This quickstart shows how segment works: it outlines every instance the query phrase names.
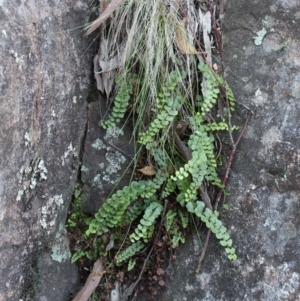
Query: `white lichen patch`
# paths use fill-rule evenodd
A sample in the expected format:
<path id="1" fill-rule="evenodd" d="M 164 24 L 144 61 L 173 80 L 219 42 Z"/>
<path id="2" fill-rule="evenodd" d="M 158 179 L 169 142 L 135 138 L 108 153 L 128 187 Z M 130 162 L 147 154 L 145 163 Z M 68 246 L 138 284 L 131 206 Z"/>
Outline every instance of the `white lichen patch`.
<path id="1" fill-rule="evenodd" d="M 107 155 L 105 157 L 109 164 L 106 169 L 106 172 L 110 175 L 117 173 L 120 169 L 121 171 L 121 165 L 126 162 L 126 158 L 119 152 L 117 151 L 113 153 L 109 152 L 105 154 Z"/>
<path id="2" fill-rule="evenodd" d="M 36 186 L 38 181 L 46 180 L 48 171 L 45 165 L 44 159 L 38 158 L 35 162 L 33 169 L 33 173 L 31 178 L 29 187 L 33 190 Z"/>
<path id="3" fill-rule="evenodd" d="M 265 267 L 264 276 L 264 281 L 260 285 L 264 291 L 264 295 L 269 297 L 262 299 L 265 300 L 297 300 L 294 294 L 297 293 L 297 298 L 300 298 L 298 290 L 300 283 L 300 275 L 292 270 L 294 270 L 293 266 L 287 263 L 283 263 L 282 265 L 276 267 L 269 265 Z"/>
<path id="4" fill-rule="evenodd" d="M 100 174 L 97 174 L 94 178 L 92 182 L 92 187 L 95 187 L 100 185 L 101 183 L 101 178 L 102 178 Z"/>
<path id="5" fill-rule="evenodd" d="M 25 142 L 25 146 L 28 147 L 29 147 L 31 140 L 30 135 L 27 131 L 24 136 Z"/>
<path id="6" fill-rule="evenodd" d="M 106 134 L 104 138 L 104 139 L 109 141 L 109 140 L 118 138 L 118 137 L 123 135 L 124 133 L 122 129 L 117 127 L 110 127 L 106 130 Z"/>
<path id="7" fill-rule="evenodd" d="M 46 229 L 49 235 L 51 229 L 55 224 L 57 216 L 57 212 L 58 210 L 64 202 L 62 198 L 62 195 L 56 195 L 51 198 L 48 201 L 45 206 L 42 206 L 41 211 L 41 216 L 40 223 L 43 229 Z"/>
<path id="8" fill-rule="evenodd" d="M 268 98 L 268 94 L 267 93 L 263 91 L 260 88 L 256 90 L 255 95 L 253 99 L 253 102 L 257 105 L 262 105 L 266 102 Z"/>
<path id="9" fill-rule="evenodd" d="M 24 64 L 24 57 L 26 56 L 22 55 L 20 56 L 18 53 L 13 50 L 10 50 L 10 54 L 15 58 L 15 61 L 17 65 L 19 70 L 22 71 L 22 68 Z"/>
<path id="10" fill-rule="evenodd" d="M 76 148 L 74 146 L 73 148 L 72 142 L 71 142 L 67 149 L 67 150 L 63 155 L 61 158 L 62 166 L 65 166 L 66 163 L 69 162 L 69 158 L 72 156 L 76 158 L 77 154 Z"/>
<path id="11" fill-rule="evenodd" d="M 105 149 L 106 147 L 102 141 L 102 140 L 98 138 L 93 142 L 92 147 L 98 150 Z"/>
<path id="12" fill-rule="evenodd" d="M 25 191 L 25 189 L 21 189 L 20 191 L 19 189 L 17 196 L 16 201 L 20 201 L 21 200 L 23 195 L 24 195 Z"/>
<path id="13" fill-rule="evenodd" d="M 273 126 L 267 130 L 262 137 L 261 142 L 263 143 L 264 147 L 260 152 L 262 156 L 263 155 L 269 151 L 273 146 L 276 143 L 282 140 L 282 134 L 281 132 L 277 127 Z"/>

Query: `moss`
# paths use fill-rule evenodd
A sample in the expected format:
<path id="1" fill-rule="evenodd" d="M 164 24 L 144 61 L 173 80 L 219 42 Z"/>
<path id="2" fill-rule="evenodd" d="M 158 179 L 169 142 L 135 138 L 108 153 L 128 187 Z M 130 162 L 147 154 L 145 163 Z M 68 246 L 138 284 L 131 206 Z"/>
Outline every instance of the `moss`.
<path id="1" fill-rule="evenodd" d="M 283 177 L 285 174 L 285 169 L 283 167 L 275 165 L 270 165 L 268 169 L 268 173 L 274 176 L 276 176 Z"/>

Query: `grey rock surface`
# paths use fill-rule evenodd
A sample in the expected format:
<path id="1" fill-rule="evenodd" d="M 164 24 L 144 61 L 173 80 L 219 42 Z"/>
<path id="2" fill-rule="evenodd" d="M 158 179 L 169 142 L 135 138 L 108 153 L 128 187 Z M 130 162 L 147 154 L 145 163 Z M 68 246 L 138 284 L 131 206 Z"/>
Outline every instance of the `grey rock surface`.
<path id="1" fill-rule="evenodd" d="M 240 103 L 252 109 L 255 113 L 235 157 L 228 189 L 229 195 L 223 201 L 230 206 L 228 210 L 221 210 L 222 219 L 232 235 L 239 259 L 235 262 L 229 262 L 217 240 L 212 237 L 199 275 L 194 273 L 201 249 L 196 233 L 191 237 L 189 243 L 182 247 L 173 268 L 163 300 L 182 301 L 255 301 L 300 300 L 300 238 L 299 234 L 300 220 L 299 216 L 300 200 L 300 85 L 300 2 L 296 0 L 238 1 L 228 0 L 225 17 L 225 26 L 223 26 L 225 63 L 227 67 L 227 79 Z M 242 125 L 247 111 L 242 105 L 238 105 L 238 109 L 234 120 L 235 124 Z M 267 32 L 260 45 L 254 45 L 254 38 L 264 27 Z"/>
<path id="2" fill-rule="evenodd" d="M 83 147 L 83 153 L 80 179 L 83 185 L 83 209 L 86 213 L 95 214 L 105 200 L 115 188 L 115 191 L 129 184 L 132 174 L 132 166 L 130 165 L 134 156 L 134 149 L 131 129 L 128 124 L 122 128 L 117 127 L 106 130 L 100 126 L 100 122 L 109 115 L 105 114 L 108 110 L 108 104 L 106 99 L 98 96 L 95 101 L 88 104 L 88 113 L 87 117 L 88 121 L 86 134 Z"/>
<path id="3" fill-rule="evenodd" d="M 69 262 L 68 240 L 64 236 L 63 228 L 77 177 L 79 162 L 79 153 L 86 123 L 86 98 L 89 88 L 91 74 L 92 48 L 88 48 L 93 38 L 84 38 L 82 30 L 77 28 L 87 22 L 86 17 L 91 13 L 87 1 L 30 0 L 12 1 L 0 0 L 1 31 L 0 36 L 0 167 L 0 301 L 33 300 L 65 301 L 79 277 Z M 57 281 L 61 283 L 56 287 Z"/>

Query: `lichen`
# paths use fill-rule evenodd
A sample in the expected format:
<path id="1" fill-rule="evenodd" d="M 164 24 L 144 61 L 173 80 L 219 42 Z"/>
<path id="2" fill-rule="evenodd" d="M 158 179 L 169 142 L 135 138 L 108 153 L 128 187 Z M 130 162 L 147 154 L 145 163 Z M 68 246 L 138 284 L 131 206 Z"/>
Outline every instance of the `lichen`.
<path id="1" fill-rule="evenodd" d="M 57 233 L 55 237 L 54 243 L 52 247 L 52 251 L 51 258 L 56 261 L 61 262 L 68 260 L 71 258 L 71 253 L 69 247 L 69 242 L 67 238 L 67 233 L 63 225 L 61 224 Z"/>
<path id="2" fill-rule="evenodd" d="M 62 164 L 62 166 L 66 166 L 65 165 L 68 161 L 68 157 L 73 156 L 73 157 L 77 157 L 77 153 L 76 148 L 73 147 L 72 142 L 71 142 L 67 149 L 67 150 L 63 155 L 61 158 Z"/>
<path id="3" fill-rule="evenodd" d="M 100 185 L 101 181 L 101 175 L 99 174 L 97 174 L 94 178 L 92 182 L 92 187 L 94 187 Z"/>
<path id="4" fill-rule="evenodd" d="M 51 229 L 55 224 L 57 216 L 57 213 L 58 209 L 64 202 L 62 198 L 62 195 L 56 195 L 51 198 L 48 201 L 45 206 L 42 206 L 41 211 L 41 216 L 40 223 L 42 227 L 42 228 L 47 230 L 48 234 L 50 233 Z"/>
<path id="5" fill-rule="evenodd" d="M 97 138 L 92 145 L 92 147 L 98 150 L 105 149 L 106 147 L 102 141 L 101 139 Z"/>
<path id="6" fill-rule="evenodd" d="M 84 165 L 82 165 L 81 168 L 81 172 L 83 172 L 88 173 L 89 171 L 89 169 Z"/>
<path id="7" fill-rule="evenodd" d="M 35 162 L 33 169 L 33 173 L 31 178 L 29 187 L 32 189 L 33 189 L 36 187 L 38 180 L 42 181 L 47 179 L 47 175 L 48 171 L 45 165 L 44 159 L 38 158 Z"/>
<path id="8" fill-rule="evenodd" d="M 125 163 L 126 162 L 126 158 L 119 152 L 117 151 L 113 153 L 109 152 L 105 154 L 107 155 L 105 157 L 107 161 L 109 164 L 106 169 L 106 172 L 110 175 L 117 173 L 120 169 L 121 171 L 121 164 Z"/>

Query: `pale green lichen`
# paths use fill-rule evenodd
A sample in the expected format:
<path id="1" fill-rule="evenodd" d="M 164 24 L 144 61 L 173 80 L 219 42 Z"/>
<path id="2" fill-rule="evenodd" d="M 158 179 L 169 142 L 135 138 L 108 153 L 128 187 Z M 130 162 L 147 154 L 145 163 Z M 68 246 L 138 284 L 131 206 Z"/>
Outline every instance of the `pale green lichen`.
<path id="1" fill-rule="evenodd" d="M 84 165 L 82 165 L 81 168 L 81 172 L 83 172 L 88 173 L 89 171 L 89 169 Z"/>
<path id="2" fill-rule="evenodd" d="M 58 231 L 55 237 L 54 243 L 52 247 L 52 251 L 51 258 L 56 261 L 61 263 L 62 262 L 70 259 L 71 257 L 71 253 L 69 247 L 69 242 L 67 238 L 67 232 L 62 224 L 61 223 Z"/>
<path id="3" fill-rule="evenodd" d="M 106 134 L 104 138 L 105 140 L 114 139 L 115 139 L 124 134 L 123 130 L 121 128 L 115 127 L 110 127 L 106 130 Z"/>
<path id="4" fill-rule="evenodd" d="M 102 141 L 101 139 L 97 138 L 92 145 L 92 147 L 98 150 L 105 149 L 106 147 Z"/>
<path id="5" fill-rule="evenodd" d="M 126 162 L 126 158 L 119 152 L 116 151 L 115 153 L 107 153 L 105 157 L 109 164 L 106 169 L 106 172 L 110 175 L 117 173 L 120 169 L 121 171 L 121 165 Z"/>
<path id="6" fill-rule="evenodd" d="M 99 186 L 101 183 L 101 175 L 99 174 L 97 174 L 94 178 L 92 182 L 92 187 Z"/>

